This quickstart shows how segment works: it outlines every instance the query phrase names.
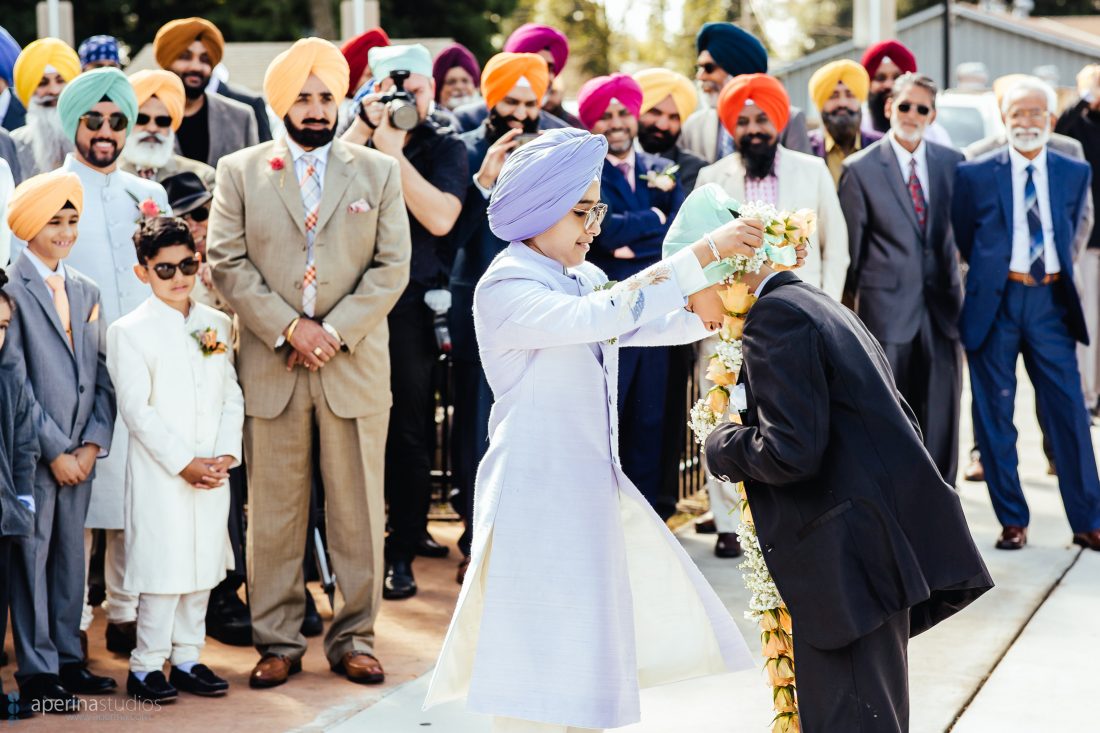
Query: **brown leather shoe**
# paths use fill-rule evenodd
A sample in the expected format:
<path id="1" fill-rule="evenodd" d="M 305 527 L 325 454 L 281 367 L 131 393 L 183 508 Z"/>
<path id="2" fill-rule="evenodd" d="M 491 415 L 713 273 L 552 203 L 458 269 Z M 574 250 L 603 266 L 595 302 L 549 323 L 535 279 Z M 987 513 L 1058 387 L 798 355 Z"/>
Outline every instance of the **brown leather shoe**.
<path id="1" fill-rule="evenodd" d="M 713 534 L 717 533 L 717 528 L 713 518 L 706 519 L 700 520 L 695 523 L 694 528 L 695 532 L 699 534 Z"/>
<path id="2" fill-rule="evenodd" d="M 732 531 L 727 533 L 717 533 L 717 539 L 714 552 L 717 557 L 727 559 L 740 557 L 742 553 L 742 549 L 739 543 L 738 535 Z"/>
<path id="3" fill-rule="evenodd" d="M 363 651 L 353 650 L 344 654 L 340 663 L 331 667 L 333 671 L 345 675 L 349 681 L 361 684 L 379 684 L 384 682 L 385 677 L 383 669 L 379 661 L 373 656 Z"/>
<path id="4" fill-rule="evenodd" d="M 975 454 L 972 457 L 964 472 L 964 480 L 972 482 L 985 482 L 984 470 L 979 456 Z"/>
<path id="5" fill-rule="evenodd" d="M 284 655 L 274 654 L 264 654 L 252 670 L 249 680 L 250 688 L 269 688 L 281 685 L 287 681 L 290 676 L 301 671 L 301 660 L 292 661 Z"/>
<path id="6" fill-rule="evenodd" d="M 1087 532 L 1073 534 L 1073 544 L 1096 551 L 1100 551 L 1100 528 Z"/>
<path id="7" fill-rule="evenodd" d="M 456 576 L 456 580 L 459 585 L 463 584 L 469 567 L 471 562 L 471 556 L 465 556 L 458 566 Z"/>
<path id="8" fill-rule="evenodd" d="M 1027 541 L 1027 528 L 1018 526 L 1005 526 L 995 545 L 996 549 L 1007 550 L 1015 550 L 1022 549 L 1025 545 Z"/>

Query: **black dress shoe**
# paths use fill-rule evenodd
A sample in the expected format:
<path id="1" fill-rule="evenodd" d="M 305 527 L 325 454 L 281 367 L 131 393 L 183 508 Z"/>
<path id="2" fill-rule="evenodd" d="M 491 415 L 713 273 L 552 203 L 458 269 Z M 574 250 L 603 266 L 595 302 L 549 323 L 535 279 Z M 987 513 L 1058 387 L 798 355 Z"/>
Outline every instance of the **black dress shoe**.
<path id="1" fill-rule="evenodd" d="M 416 547 L 416 555 L 431 558 L 444 558 L 448 556 L 449 552 L 449 548 L 439 543 L 425 530 Z"/>
<path id="2" fill-rule="evenodd" d="M 714 552 L 717 557 L 727 559 L 736 558 L 741 556 L 742 552 L 737 534 L 733 532 L 727 533 L 718 533 Z"/>
<path id="3" fill-rule="evenodd" d="M 34 712 L 40 712 L 50 714 L 69 714 L 79 712 L 79 702 L 78 698 L 61 685 L 57 675 L 35 675 L 20 685 L 20 705 L 27 705 Z"/>
<path id="4" fill-rule="evenodd" d="M 694 525 L 694 529 L 697 534 L 717 534 L 717 529 L 716 524 L 713 518 L 698 520 Z"/>
<path id="5" fill-rule="evenodd" d="M 323 634 L 323 621 L 317 609 L 311 592 L 307 588 L 305 591 L 305 613 L 301 627 L 301 633 L 307 637 L 315 637 Z"/>
<path id="6" fill-rule="evenodd" d="M 206 626 L 207 634 L 222 643 L 233 646 L 249 647 L 253 645 L 251 620 L 249 609 L 240 599 L 236 592 L 220 592 L 216 595 L 212 593 L 206 617 Z"/>
<path id="7" fill-rule="evenodd" d="M 397 561 L 387 565 L 383 591 L 383 598 L 389 600 L 405 599 L 414 596 L 418 591 L 410 562 L 402 561 Z"/>
<path id="8" fill-rule="evenodd" d="M 94 674 L 82 663 L 74 663 L 61 666 L 59 678 L 62 685 L 71 693 L 87 695 L 106 694 L 112 693 L 117 687 L 117 682 L 112 678 Z"/>
<path id="9" fill-rule="evenodd" d="M 143 682 L 131 671 L 128 676 L 127 683 L 127 692 L 136 699 L 157 702 L 172 702 L 178 697 L 178 691 L 167 680 L 160 670 L 151 672 L 146 676 Z"/>
<path id="10" fill-rule="evenodd" d="M 136 646 L 136 622 L 132 621 L 118 624 L 108 622 L 105 633 L 106 648 L 110 651 L 118 654 L 129 655 Z"/>
<path id="11" fill-rule="evenodd" d="M 225 679 L 219 677 L 209 668 L 202 664 L 195 664 L 188 673 L 174 666 L 171 667 L 169 681 L 170 685 L 181 691 L 200 696 L 213 697 L 221 696 L 227 693 L 229 685 Z"/>

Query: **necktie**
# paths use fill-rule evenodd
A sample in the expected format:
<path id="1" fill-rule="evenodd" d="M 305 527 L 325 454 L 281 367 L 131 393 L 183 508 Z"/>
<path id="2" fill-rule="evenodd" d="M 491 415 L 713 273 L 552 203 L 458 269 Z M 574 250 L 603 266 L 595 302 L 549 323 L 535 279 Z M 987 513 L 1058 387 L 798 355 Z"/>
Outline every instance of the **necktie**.
<path id="1" fill-rule="evenodd" d="M 1033 178 L 1034 166 L 1029 164 L 1026 169 L 1027 177 L 1024 189 L 1024 203 L 1027 214 L 1027 218 L 1029 233 L 1029 250 L 1030 266 L 1029 271 L 1033 279 L 1037 282 L 1042 282 L 1046 275 L 1044 256 L 1044 235 L 1039 210 L 1037 191 Z"/>
<path id="2" fill-rule="evenodd" d="M 926 202 L 923 191 L 917 172 L 917 162 L 915 157 L 910 159 L 910 171 L 908 181 L 908 186 L 920 230 L 924 232 L 926 227 L 927 211 Z"/>
<path id="3" fill-rule="evenodd" d="M 58 314 L 61 323 L 67 336 L 71 347 L 73 346 L 73 339 L 71 325 L 70 305 L 65 288 L 65 282 L 63 276 L 59 275 L 51 275 L 46 278 L 46 284 L 52 292 L 54 304 Z"/>
<path id="4" fill-rule="evenodd" d="M 156 176 L 156 169 L 150 168 L 144 168 L 137 171 L 139 177 L 150 180 L 154 180 Z"/>
<path id="5" fill-rule="evenodd" d="M 624 178 L 633 191 L 635 187 L 635 183 L 632 175 L 631 174 L 631 167 L 629 163 L 625 162 L 621 162 L 616 165 L 617 169 L 621 172 Z"/>
<path id="6" fill-rule="evenodd" d="M 306 154 L 302 157 L 307 166 L 300 182 L 302 199 L 305 216 L 305 225 L 307 244 L 306 268 L 303 279 L 303 312 L 308 316 L 313 317 L 315 308 L 317 292 L 317 275 L 314 260 L 314 244 L 319 205 L 321 198 L 321 189 L 319 177 L 315 166 L 316 160 L 314 156 Z"/>

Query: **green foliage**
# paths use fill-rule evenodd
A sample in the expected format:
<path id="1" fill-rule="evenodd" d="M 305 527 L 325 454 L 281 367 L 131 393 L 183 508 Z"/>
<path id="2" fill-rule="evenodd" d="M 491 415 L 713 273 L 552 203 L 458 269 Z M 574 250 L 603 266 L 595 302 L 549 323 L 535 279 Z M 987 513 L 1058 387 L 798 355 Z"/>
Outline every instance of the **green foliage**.
<path id="1" fill-rule="evenodd" d="M 498 50 L 493 44 L 494 37 L 500 34 L 502 21 L 516 10 L 518 0 L 381 0 L 381 17 L 383 26 L 391 37 L 450 37 L 468 47 L 482 63 Z"/>
<path id="2" fill-rule="evenodd" d="M 515 11 L 505 24 L 503 30 L 507 34 L 520 25 L 529 22 L 543 23 L 561 29 L 570 40 L 570 59 L 565 73 L 567 77 L 582 81 L 595 76 L 608 74 L 612 69 L 612 49 L 618 45 L 621 39 L 611 31 L 603 4 L 592 0 L 519 0 Z"/>

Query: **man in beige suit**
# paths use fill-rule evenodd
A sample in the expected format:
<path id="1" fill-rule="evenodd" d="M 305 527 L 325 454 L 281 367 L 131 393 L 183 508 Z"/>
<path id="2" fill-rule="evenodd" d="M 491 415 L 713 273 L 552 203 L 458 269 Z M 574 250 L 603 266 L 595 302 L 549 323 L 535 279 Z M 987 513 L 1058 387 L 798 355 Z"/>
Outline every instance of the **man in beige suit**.
<path id="1" fill-rule="evenodd" d="M 384 530 L 383 459 L 391 396 L 386 316 L 408 283 L 410 251 L 409 228 L 396 161 L 372 150 L 333 139 L 339 102 L 346 95 L 349 73 L 345 59 L 332 43 L 313 38 L 300 40 L 271 63 L 263 84 L 270 104 L 286 125 L 288 137 L 230 154 L 219 165 L 209 232 L 209 253 L 215 285 L 240 317 L 239 371 L 246 402 L 245 451 L 250 495 L 247 555 L 254 642 L 262 655 L 249 680 L 252 687 L 275 687 L 299 670 L 307 642 L 300 632 L 305 606 L 302 591 L 314 431 L 318 438 L 320 467 L 326 489 L 327 527 L 333 566 L 344 601 L 325 636 L 325 652 L 332 669 L 359 683 L 382 683 L 384 672 L 373 651 L 374 623 L 381 598 Z"/>

